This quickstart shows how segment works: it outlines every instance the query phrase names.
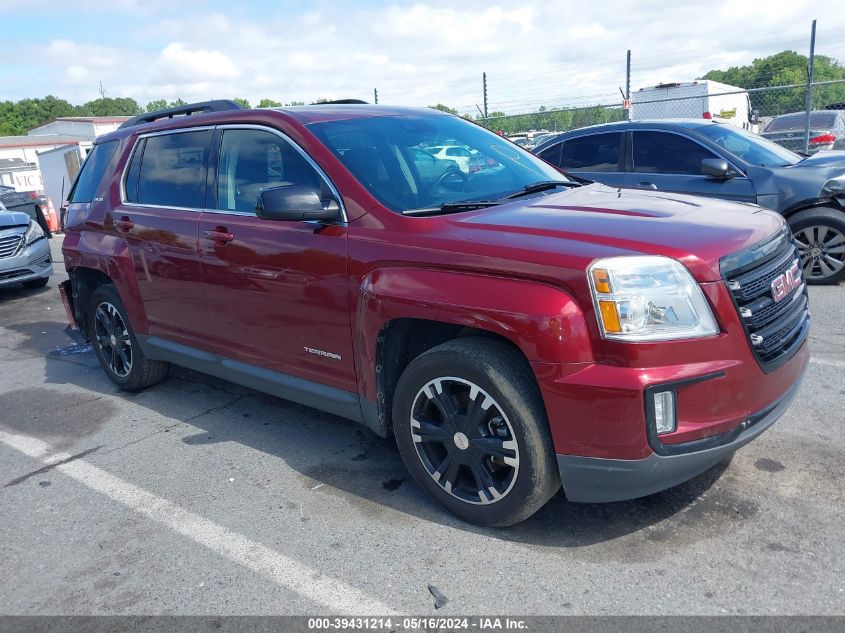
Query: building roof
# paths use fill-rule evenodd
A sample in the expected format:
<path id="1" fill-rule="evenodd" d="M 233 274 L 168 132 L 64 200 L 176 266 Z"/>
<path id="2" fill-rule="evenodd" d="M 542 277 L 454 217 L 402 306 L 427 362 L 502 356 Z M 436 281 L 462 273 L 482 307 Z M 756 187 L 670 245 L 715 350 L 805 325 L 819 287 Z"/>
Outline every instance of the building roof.
<path id="1" fill-rule="evenodd" d="M 51 146 L 73 144 L 86 140 L 77 136 L 73 136 L 54 134 L 46 134 L 44 135 L 22 136 L 0 136 L 0 148 L 6 149 Z"/>
<path id="2" fill-rule="evenodd" d="M 52 123 L 65 121 L 66 122 L 91 123 L 96 124 L 117 124 L 122 123 L 132 117 L 129 116 L 92 116 L 90 117 L 60 117 L 54 118 L 31 128 L 28 131 L 36 130 Z"/>

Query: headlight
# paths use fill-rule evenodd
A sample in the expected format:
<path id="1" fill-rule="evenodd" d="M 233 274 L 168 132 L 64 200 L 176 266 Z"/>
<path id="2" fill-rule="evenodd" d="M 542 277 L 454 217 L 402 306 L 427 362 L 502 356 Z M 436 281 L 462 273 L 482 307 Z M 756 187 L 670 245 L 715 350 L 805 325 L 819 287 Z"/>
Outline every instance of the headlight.
<path id="1" fill-rule="evenodd" d="M 624 341 L 653 341 L 695 338 L 717 334 L 719 330 L 714 317 L 700 287 L 681 263 L 673 259 L 659 256 L 633 256 L 601 259 L 593 263 L 588 269 L 588 276 L 593 295 L 600 328 L 605 338 Z"/>
<path id="2" fill-rule="evenodd" d="M 44 236 L 44 232 L 38 224 L 32 221 L 31 220 L 29 226 L 25 234 L 25 245 L 27 246 L 33 243 Z"/>

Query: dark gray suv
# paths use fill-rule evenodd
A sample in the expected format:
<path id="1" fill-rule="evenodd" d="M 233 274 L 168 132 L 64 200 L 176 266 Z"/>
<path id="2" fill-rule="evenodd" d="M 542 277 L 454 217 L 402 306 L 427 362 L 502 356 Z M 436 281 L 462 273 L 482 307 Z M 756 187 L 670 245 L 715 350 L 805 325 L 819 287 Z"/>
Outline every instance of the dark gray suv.
<path id="1" fill-rule="evenodd" d="M 701 119 L 621 122 L 578 129 L 552 137 L 532 150 L 543 159 L 580 177 L 614 186 L 656 190 L 720 198 L 752 203 L 777 211 L 787 218 L 800 249 L 804 276 L 811 283 L 835 283 L 845 278 L 845 151 L 824 151 L 805 158 L 759 136 L 730 125 Z"/>

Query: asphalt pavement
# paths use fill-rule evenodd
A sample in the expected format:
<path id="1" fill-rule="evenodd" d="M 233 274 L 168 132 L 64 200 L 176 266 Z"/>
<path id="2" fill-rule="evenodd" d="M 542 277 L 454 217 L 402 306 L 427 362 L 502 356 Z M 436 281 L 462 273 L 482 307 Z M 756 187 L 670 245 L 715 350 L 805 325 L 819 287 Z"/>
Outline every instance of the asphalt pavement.
<path id="1" fill-rule="evenodd" d="M 436 614 L 845 614 L 845 406 L 845 327 L 840 309 L 845 305 L 845 287 L 811 287 L 812 361 L 796 402 L 777 424 L 727 462 L 677 488 L 639 500 L 603 505 L 570 504 L 560 494 L 526 523 L 507 529 L 481 529 L 459 522 L 427 498 L 407 476 L 394 444 L 351 422 L 186 370 L 173 368 L 166 382 L 137 394 L 120 392 L 106 379 L 89 347 L 75 346 L 62 332 L 66 320 L 56 284 L 64 278 L 59 236 L 52 241 L 58 271 L 43 290 L 0 289 L 0 614 L 202 614 L 435 613 L 430 584 L 449 601 Z"/>

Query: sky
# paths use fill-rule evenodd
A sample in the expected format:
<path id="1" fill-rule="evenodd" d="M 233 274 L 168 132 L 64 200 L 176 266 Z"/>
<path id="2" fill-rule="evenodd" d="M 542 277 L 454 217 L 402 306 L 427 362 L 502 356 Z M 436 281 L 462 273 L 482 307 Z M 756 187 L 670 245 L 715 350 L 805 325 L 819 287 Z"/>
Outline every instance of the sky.
<path id="1" fill-rule="evenodd" d="M 100 81 L 107 97 L 132 97 L 142 105 L 156 98 L 193 100 L 244 97 L 254 104 L 264 97 L 283 102 L 336 98 L 372 99 L 377 88 L 380 102 L 401 105 L 443 104 L 475 114 L 483 104 L 482 73 L 488 73 L 488 111 L 527 112 L 540 108 L 617 102 L 625 80 L 626 48 L 632 51 L 632 90 L 657 83 L 692 79 L 713 68 L 726 68 L 786 49 L 808 53 L 811 19 L 818 19 L 816 52 L 845 61 L 845 14 L 841 0 L 729 0 L 612 0 L 592 2 L 564 0 L 528 1 L 520 0 L 388 2 L 384 0 L 287 2 L 214 0 L 0 0 L 0 101 L 52 94 L 77 104 L 100 97 Z"/>

